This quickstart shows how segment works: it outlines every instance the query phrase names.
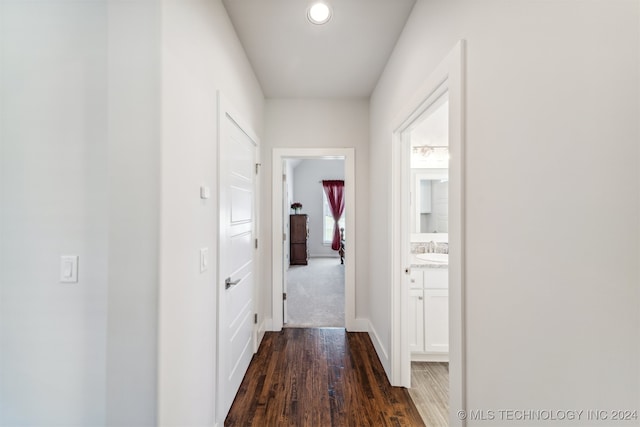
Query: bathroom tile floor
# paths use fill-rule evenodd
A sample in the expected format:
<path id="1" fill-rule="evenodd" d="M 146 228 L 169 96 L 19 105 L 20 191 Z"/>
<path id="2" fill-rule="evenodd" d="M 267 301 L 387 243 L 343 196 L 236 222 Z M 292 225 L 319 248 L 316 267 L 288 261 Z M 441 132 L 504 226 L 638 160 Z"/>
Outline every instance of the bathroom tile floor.
<path id="1" fill-rule="evenodd" d="M 449 376 L 448 363 L 432 362 L 412 362 L 412 386 L 408 391 L 425 423 L 428 426 L 448 426 L 449 396 Z"/>

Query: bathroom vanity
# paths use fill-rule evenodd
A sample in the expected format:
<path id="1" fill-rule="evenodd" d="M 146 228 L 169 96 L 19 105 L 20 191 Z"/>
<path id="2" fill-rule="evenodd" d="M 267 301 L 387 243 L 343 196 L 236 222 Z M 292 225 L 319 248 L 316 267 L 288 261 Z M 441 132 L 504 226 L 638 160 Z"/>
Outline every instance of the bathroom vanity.
<path id="1" fill-rule="evenodd" d="M 409 299 L 409 341 L 412 361 L 422 361 L 445 362 L 449 360 L 449 335 L 448 314 L 449 310 L 448 271 L 448 264 L 440 262 L 420 260 L 416 255 L 412 255 L 413 259 L 411 265 Z"/>

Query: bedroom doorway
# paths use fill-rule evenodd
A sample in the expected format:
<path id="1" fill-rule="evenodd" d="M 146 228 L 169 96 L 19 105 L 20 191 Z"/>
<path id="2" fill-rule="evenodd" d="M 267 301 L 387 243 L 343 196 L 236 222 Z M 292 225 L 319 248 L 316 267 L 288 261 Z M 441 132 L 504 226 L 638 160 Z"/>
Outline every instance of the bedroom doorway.
<path id="1" fill-rule="evenodd" d="M 283 160 L 283 227 L 285 235 L 283 246 L 284 259 L 283 268 L 283 283 L 286 296 L 283 306 L 284 327 L 345 327 L 345 287 L 344 262 L 340 256 L 342 245 L 346 243 L 339 233 L 335 243 L 335 221 L 324 185 L 344 185 L 344 159 L 289 159 Z M 340 231 L 344 236 L 346 212 L 342 208 L 338 226 Z M 340 200 L 344 201 L 344 193 L 340 191 Z"/>
<path id="2" fill-rule="evenodd" d="M 272 170 L 273 174 L 272 189 L 272 236 L 273 330 L 278 331 L 284 326 L 314 327 L 319 326 L 338 326 L 353 330 L 355 321 L 355 276 L 354 271 L 355 250 L 355 181 L 354 150 L 342 148 L 322 149 L 273 149 Z M 325 243 L 325 227 L 331 226 L 325 220 L 323 200 L 322 180 L 340 180 L 339 170 L 341 170 L 344 183 L 344 232 L 343 236 L 345 248 L 343 262 Z M 314 233 L 312 241 L 307 241 L 308 251 L 307 263 L 290 265 L 292 257 L 297 249 L 291 247 L 290 230 L 293 212 L 291 206 L 297 200 L 303 205 L 299 215 L 310 216 L 313 209 L 313 218 L 309 218 L 309 234 Z M 338 288 L 342 285 L 342 291 L 334 292 L 323 301 L 322 283 L 326 283 L 329 279 Z M 343 308 L 335 315 L 320 309 L 315 312 L 310 304 L 319 305 L 320 301 L 327 306 L 339 304 Z M 298 195 L 295 190 L 295 181 L 287 183 L 286 178 L 292 179 L 295 174 L 294 170 L 303 167 L 299 170 Z M 298 298 L 291 299 L 289 284 L 299 287 Z M 325 280 L 313 271 L 326 272 Z M 302 202 L 302 197 L 312 196 L 312 201 Z M 329 173 L 329 175 L 318 175 L 317 170 Z"/>

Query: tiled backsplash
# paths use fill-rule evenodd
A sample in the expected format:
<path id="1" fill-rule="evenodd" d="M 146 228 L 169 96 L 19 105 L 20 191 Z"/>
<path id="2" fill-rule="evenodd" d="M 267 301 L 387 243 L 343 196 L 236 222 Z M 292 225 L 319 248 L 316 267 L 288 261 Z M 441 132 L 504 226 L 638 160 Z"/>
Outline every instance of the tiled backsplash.
<path id="1" fill-rule="evenodd" d="M 415 254 L 424 253 L 439 253 L 448 254 L 448 242 L 435 242 L 431 241 L 429 242 L 411 242 L 411 253 Z"/>

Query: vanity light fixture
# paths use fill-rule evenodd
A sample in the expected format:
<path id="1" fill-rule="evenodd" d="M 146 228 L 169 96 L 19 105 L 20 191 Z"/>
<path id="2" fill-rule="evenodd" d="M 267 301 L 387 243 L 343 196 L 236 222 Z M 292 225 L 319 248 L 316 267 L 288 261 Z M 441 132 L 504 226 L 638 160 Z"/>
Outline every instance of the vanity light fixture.
<path id="1" fill-rule="evenodd" d="M 332 11 L 328 4 L 322 1 L 318 1 L 313 3 L 307 10 L 307 18 L 312 24 L 319 25 L 325 24 L 331 19 L 332 15 Z"/>
<path id="2" fill-rule="evenodd" d="M 414 146 L 412 149 L 413 153 L 418 154 L 424 157 L 429 157 L 433 155 L 436 156 L 449 158 L 449 146 L 435 146 L 423 145 L 421 146 Z"/>

